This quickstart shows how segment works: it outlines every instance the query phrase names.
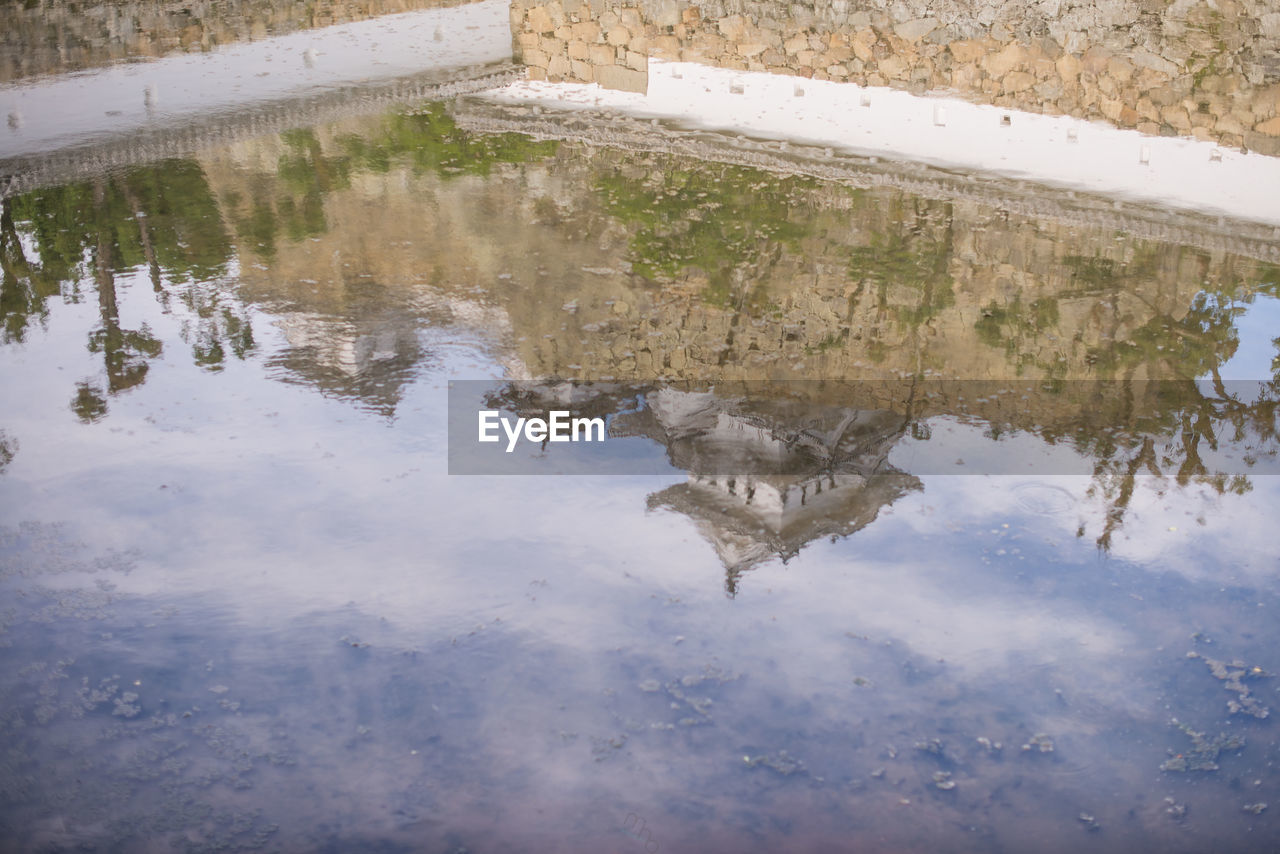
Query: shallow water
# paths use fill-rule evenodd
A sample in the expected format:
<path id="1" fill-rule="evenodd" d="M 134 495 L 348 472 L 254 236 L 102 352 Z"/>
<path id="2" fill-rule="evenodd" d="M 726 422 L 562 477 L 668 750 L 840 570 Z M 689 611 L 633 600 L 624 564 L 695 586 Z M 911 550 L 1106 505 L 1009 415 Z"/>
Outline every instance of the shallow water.
<path id="1" fill-rule="evenodd" d="M 464 131 L 449 103 L 274 135 L 4 201 L 3 473 L 0 830 L 8 850 L 875 851 L 1275 850 L 1280 791 L 1273 717 L 1280 636 L 1275 513 L 1277 268 L 1248 256 L 887 188 L 863 189 L 668 154 Z M 449 475 L 450 381 L 485 380 L 514 412 L 522 393 L 553 394 L 552 380 L 575 380 L 610 425 L 610 475 L 549 475 L 576 452 L 522 447 L 517 468 L 540 477 Z M 701 466 L 724 450 L 720 433 L 673 418 L 689 395 L 792 440 L 849 411 L 897 411 L 902 419 L 842 459 L 839 485 L 798 510 L 762 514 Z M 1006 400 L 977 383 L 1032 382 L 1051 393 Z M 894 408 L 913 377 L 937 392 L 908 413 Z M 1008 475 L 1008 459 L 1038 461 L 1034 475 Z"/>

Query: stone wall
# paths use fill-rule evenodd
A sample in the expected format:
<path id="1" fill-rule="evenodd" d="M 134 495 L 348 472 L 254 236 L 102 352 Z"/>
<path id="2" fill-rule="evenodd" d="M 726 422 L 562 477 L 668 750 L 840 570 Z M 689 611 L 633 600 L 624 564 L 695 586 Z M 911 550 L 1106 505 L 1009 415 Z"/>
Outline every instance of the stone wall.
<path id="1" fill-rule="evenodd" d="M 879 0 L 819 0 L 810 6 L 767 0 L 641 0 L 637 5 L 619 5 L 601 0 L 512 0 L 512 26 L 515 57 L 528 65 L 531 78 L 599 83 L 609 88 L 645 91 L 648 57 L 923 92 L 946 92 L 978 102 L 1031 111 L 1098 119 L 1153 135 L 1188 136 L 1275 155 L 1280 154 L 1280 13 L 1261 0 L 1156 0 L 1077 4 L 1062 0 L 999 7 L 971 2 L 932 4 Z"/>

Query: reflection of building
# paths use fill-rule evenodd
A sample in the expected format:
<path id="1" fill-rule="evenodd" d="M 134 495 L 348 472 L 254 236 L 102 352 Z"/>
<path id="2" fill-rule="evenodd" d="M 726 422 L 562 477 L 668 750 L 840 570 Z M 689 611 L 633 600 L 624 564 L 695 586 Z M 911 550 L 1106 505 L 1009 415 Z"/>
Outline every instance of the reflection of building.
<path id="1" fill-rule="evenodd" d="M 922 488 L 919 480 L 888 465 L 888 453 L 907 430 L 911 418 L 893 411 L 819 402 L 788 393 L 792 388 L 759 384 L 733 395 L 705 389 L 554 382 L 512 382 L 486 402 L 524 416 L 545 417 L 548 410 L 570 406 L 574 415 L 608 416 L 610 437 L 645 437 L 664 447 L 671 464 L 689 473 L 688 480 L 649 496 L 648 507 L 672 509 L 690 517 L 725 565 L 727 591 L 734 595 L 740 574 L 775 556 L 787 560 L 816 538 L 853 535 L 875 519 L 880 509 L 908 492 Z"/>
<path id="2" fill-rule="evenodd" d="M 278 318 L 276 324 L 284 334 L 289 345 L 272 360 L 273 366 L 284 371 L 282 379 L 316 386 L 328 394 L 359 401 L 364 405 L 385 415 L 392 415 L 406 385 L 425 356 L 418 339 L 418 320 L 410 315 L 393 313 L 378 317 L 336 319 L 290 312 Z"/>
<path id="3" fill-rule="evenodd" d="M 822 537 L 851 535 L 873 521 L 881 508 L 911 490 L 921 488 L 919 480 L 896 470 L 886 462 L 889 452 L 908 425 L 906 417 L 889 410 L 849 408 L 811 403 L 772 395 L 728 398 L 711 393 L 662 388 L 647 395 L 645 408 L 615 420 L 613 429 L 619 433 L 644 434 L 665 445 L 672 463 L 690 472 L 689 479 L 649 497 L 649 508 L 667 508 L 690 516 L 725 565 L 727 593 L 734 595 L 740 574 L 775 556 L 787 561 L 811 541 Z"/>
<path id="4" fill-rule="evenodd" d="M 825 473 L 808 476 L 788 475 L 709 476 L 691 475 L 688 481 L 649 496 L 649 509 L 666 508 L 689 516 L 716 551 L 726 569 L 726 592 L 735 595 L 740 574 L 771 558 L 779 557 L 785 562 L 812 541 L 825 537 L 842 537 L 852 535 L 874 521 L 880 511 L 905 494 L 923 487 L 917 477 L 893 471 L 870 475 Z"/>

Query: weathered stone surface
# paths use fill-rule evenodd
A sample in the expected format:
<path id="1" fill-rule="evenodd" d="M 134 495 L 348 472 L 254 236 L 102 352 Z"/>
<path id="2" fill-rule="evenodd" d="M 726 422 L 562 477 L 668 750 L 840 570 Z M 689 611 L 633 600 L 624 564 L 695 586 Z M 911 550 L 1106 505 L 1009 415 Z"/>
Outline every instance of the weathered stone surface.
<path id="1" fill-rule="evenodd" d="M 958 40 L 950 43 L 948 49 L 957 62 L 966 63 L 978 62 L 986 53 L 986 46 L 981 42 L 969 40 Z"/>
<path id="2" fill-rule="evenodd" d="M 983 61 L 984 69 L 993 77 L 1002 77 L 1010 71 L 1021 66 L 1027 60 L 1027 50 L 1019 44 L 1011 43 L 997 53 L 986 56 Z"/>
<path id="3" fill-rule="evenodd" d="M 601 37 L 601 30 L 599 24 L 593 21 L 583 21 L 572 25 L 572 37 L 577 40 L 590 44 L 596 42 Z"/>
<path id="4" fill-rule="evenodd" d="M 899 37 L 911 42 L 918 41 L 939 27 L 940 23 L 936 18 L 918 18 L 900 23 L 894 26 L 894 31 Z"/>
<path id="5" fill-rule="evenodd" d="M 595 80 L 602 88 L 631 92 L 646 93 L 648 77 L 646 73 L 617 66 L 600 66 L 595 69 Z"/>
<path id="6" fill-rule="evenodd" d="M 529 30 L 535 33 L 552 33 L 555 28 L 552 18 L 545 6 L 535 6 L 529 10 L 525 19 Z"/>
<path id="7" fill-rule="evenodd" d="M 1130 15 L 1113 7 L 1093 9 L 1089 23 L 1074 9 L 1063 13 L 1068 23 L 1050 23 L 1048 36 L 1031 23 L 1033 13 L 1024 8 L 995 10 L 996 22 L 964 26 L 964 10 L 928 17 L 880 7 L 889 0 L 863 0 L 870 8 L 834 19 L 819 7 L 781 5 L 783 0 L 751 0 L 757 5 L 724 7 L 716 0 L 646 0 L 636 5 L 612 5 L 610 0 L 512 0 L 513 50 L 531 69 L 546 69 L 552 78 L 592 80 L 630 91 L 642 91 L 650 56 L 827 80 L 851 80 L 870 86 L 888 85 L 919 93 L 941 88 L 994 105 L 1108 120 L 1120 126 L 1183 135 L 1270 150 L 1266 139 L 1280 135 L 1280 83 L 1270 82 L 1264 55 L 1209 64 L 1203 57 L 1221 55 L 1228 36 L 1231 51 L 1260 50 L 1249 45 L 1267 43 L 1280 52 L 1280 41 L 1225 21 L 1213 24 L 1220 37 L 1215 42 L 1202 22 L 1190 12 L 1174 10 L 1150 14 L 1170 25 L 1165 31 L 1150 28 Z M 1259 4 L 1266 0 L 1227 0 L 1233 4 Z"/>
<path id="8" fill-rule="evenodd" d="M 1243 143 L 1245 147 L 1258 153 L 1274 156 L 1280 155 L 1280 137 L 1264 134 L 1256 131 L 1243 134 Z"/>
<path id="9" fill-rule="evenodd" d="M 1036 82 L 1036 78 L 1028 72 L 1014 71 L 1006 74 L 1002 81 L 1002 91 L 1009 93 L 1014 93 L 1021 92 L 1029 88 Z"/>
<path id="10" fill-rule="evenodd" d="M 588 51 L 588 58 L 590 62 L 596 65 L 610 65 L 614 62 L 616 55 L 615 49 L 607 45 L 599 44 L 594 44 L 589 46 Z"/>

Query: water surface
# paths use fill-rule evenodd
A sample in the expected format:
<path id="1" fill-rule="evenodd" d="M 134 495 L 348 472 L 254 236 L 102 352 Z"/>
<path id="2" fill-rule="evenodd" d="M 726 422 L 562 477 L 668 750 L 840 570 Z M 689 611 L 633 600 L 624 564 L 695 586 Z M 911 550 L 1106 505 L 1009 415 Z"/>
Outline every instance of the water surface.
<path id="1" fill-rule="evenodd" d="M 0 833 L 8 850 L 741 851 L 1275 850 L 1280 779 L 1273 717 L 1280 643 L 1275 511 L 1277 267 L 1249 255 L 965 201 L 854 187 L 677 155 L 463 130 L 452 102 L 290 131 L 4 200 L 0 582 L 2 586 Z M 566 381 L 588 381 L 626 459 L 653 473 L 528 477 L 448 475 L 448 384 L 487 379 L 511 411 Z M 821 500 L 784 514 L 757 513 L 737 487 L 697 471 L 717 434 L 676 428 L 684 394 L 792 439 L 862 405 L 849 391 L 878 385 L 897 426 L 879 430 Z M 1019 404 L 971 392 L 975 382 L 1034 382 L 1052 391 Z M 939 393 L 906 414 L 892 393 L 918 380 Z M 1033 475 L 991 474 L 1010 455 L 1051 461 Z M 756 488 L 807 488 L 823 476 L 800 470 Z M 524 448 L 525 468 L 547 472 L 556 455 Z"/>

